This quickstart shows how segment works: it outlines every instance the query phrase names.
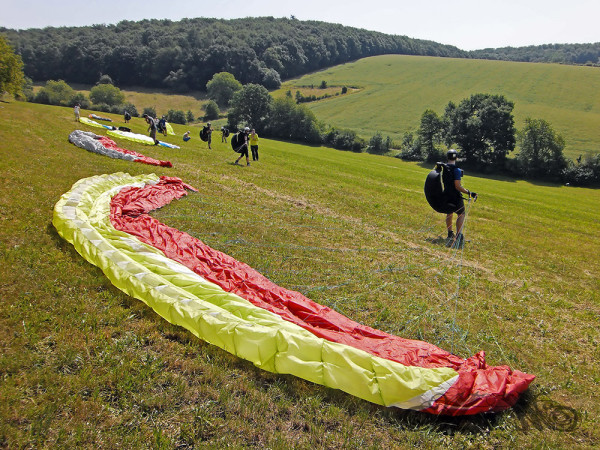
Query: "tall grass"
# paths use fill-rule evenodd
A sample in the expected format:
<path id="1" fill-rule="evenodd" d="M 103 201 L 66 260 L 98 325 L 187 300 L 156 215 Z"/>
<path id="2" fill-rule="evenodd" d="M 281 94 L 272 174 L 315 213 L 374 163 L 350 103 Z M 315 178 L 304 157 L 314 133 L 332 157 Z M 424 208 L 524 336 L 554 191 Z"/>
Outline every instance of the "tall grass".
<path id="1" fill-rule="evenodd" d="M 177 137 L 165 138 L 182 146 L 174 150 L 120 141 L 121 146 L 173 162 L 173 169 L 145 166 L 89 153 L 66 142 L 68 134 L 77 127 L 71 109 L 23 103 L 1 103 L 0 122 L 2 187 L 0 194 L 0 444 L 5 447 L 225 447 L 453 447 L 591 447 L 599 445 L 597 387 L 599 382 L 600 242 L 599 191 L 486 177 L 467 172 L 464 184 L 481 195 L 467 217 L 467 245 L 462 253 L 454 253 L 438 243 L 444 231 L 443 217 L 430 211 L 421 189 L 430 168 L 390 158 L 261 140 L 259 162 L 247 167 L 232 166 L 235 155 L 215 132 L 212 151 L 195 136 L 185 144 Z M 484 349 L 491 364 L 504 364 L 539 376 L 527 396 L 512 410 L 498 415 L 452 419 L 377 407 L 342 393 L 290 377 L 263 372 L 165 322 L 146 307 L 113 287 L 98 269 L 85 262 L 51 227 L 52 209 L 58 198 L 82 177 L 120 171 L 177 176 L 200 190 L 154 213 L 156 217 L 253 266 L 280 285 L 294 289 L 361 322 L 409 338 L 424 339 L 465 357 Z M 572 429 L 561 426 L 556 411 L 574 412 L 577 419 Z M 139 133 L 146 129 L 141 119 L 133 119 L 130 126 Z M 185 127 L 174 125 L 179 136 Z"/>
<path id="2" fill-rule="evenodd" d="M 514 114 L 517 128 L 522 128 L 526 117 L 545 119 L 565 138 L 567 146 L 565 152 L 570 158 L 600 152 L 600 72 L 597 68 L 560 65 L 394 55 L 388 55 L 363 59 L 287 81 L 282 86 L 280 92 L 295 92 L 299 86 L 316 85 L 325 80 L 329 86 L 360 86 L 360 91 L 309 104 L 319 119 L 336 126 L 353 129 L 366 138 L 379 131 L 400 143 L 403 133 L 418 128 L 422 112 L 430 108 L 441 115 L 449 101 L 457 103 L 475 93 L 501 94 L 515 103 Z"/>

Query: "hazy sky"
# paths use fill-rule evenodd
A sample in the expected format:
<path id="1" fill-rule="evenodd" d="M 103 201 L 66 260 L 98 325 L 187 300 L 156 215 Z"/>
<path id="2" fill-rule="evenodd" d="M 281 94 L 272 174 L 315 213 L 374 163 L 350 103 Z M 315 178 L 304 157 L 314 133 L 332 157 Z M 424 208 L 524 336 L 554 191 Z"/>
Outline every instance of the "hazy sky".
<path id="1" fill-rule="evenodd" d="M 126 0 L 121 2 L 88 0 L 0 0 L 0 26 L 18 29 L 117 23 L 122 20 L 137 20 L 154 18 L 177 20 L 187 17 L 211 17 L 227 19 L 245 17 L 272 16 L 277 18 L 294 16 L 301 20 L 318 20 L 415 38 L 431 40 L 469 50 L 491 47 L 520 46 L 554 43 L 585 43 L 600 42 L 600 0 L 360 0 L 335 1 L 331 0 L 213 0 Z"/>

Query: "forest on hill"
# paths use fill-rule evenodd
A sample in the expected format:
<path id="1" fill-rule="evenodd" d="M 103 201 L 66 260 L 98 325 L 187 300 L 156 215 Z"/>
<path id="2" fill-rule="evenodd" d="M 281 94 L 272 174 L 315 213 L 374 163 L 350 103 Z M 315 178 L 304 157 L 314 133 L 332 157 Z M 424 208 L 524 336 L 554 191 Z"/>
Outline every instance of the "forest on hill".
<path id="1" fill-rule="evenodd" d="M 595 43 L 581 44 L 548 44 L 536 46 L 492 48 L 472 51 L 468 55 L 473 58 L 479 59 L 502 60 L 520 62 L 538 62 L 600 66 L 600 42 Z"/>
<path id="2" fill-rule="evenodd" d="M 141 86 L 155 88 L 169 88 L 182 92 L 205 89 L 206 84 L 216 72 L 231 72 L 239 82 L 260 84 L 270 89 L 279 87 L 281 80 L 364 57 L 385 54 L 400 54 L 448 57 L 467 57 L 468 53 L 455 47 L 424 40 L 414 39 L 317 21 L 301 21 L 294 18 L 261 17 L 228 20 L 204 18 L 184 19 L 180 21 L 162 20 L 122 21 L 115 25 L 101 25 L 19 30 L 0 28 L 24 63 L 25 74 L 35 81 L 58 80 L 88 84 L 96 83 L 101 75 L 109 75 L 116 84 L 123 86 Z"/>

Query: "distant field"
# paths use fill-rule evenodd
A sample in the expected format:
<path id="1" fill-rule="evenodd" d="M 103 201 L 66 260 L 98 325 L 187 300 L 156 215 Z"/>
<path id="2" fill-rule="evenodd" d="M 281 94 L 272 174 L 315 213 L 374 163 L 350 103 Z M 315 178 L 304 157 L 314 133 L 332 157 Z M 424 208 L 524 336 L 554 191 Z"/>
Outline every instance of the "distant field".
<path id="1" fill-rule="evenodd" d="M 318 87 L 323 80 L 329 85 L 362 87 L 356 92 L 308 104 L 320 120 L 341 127 L 355 129 L 361 136 L 370 137 L 378 131 L 399 141 L 405 131 L 416 129 L 424 109 L 432 109 L 441 115 L 449 101 L 457 103 L 475 93 L 501 94 L 515 103 L 514 115 L 517 128 L 521 128 L 526 117 L 546 119 L 566 140 L 565 154 L 570 157 L 600 152 L 600 72 L 599 68 L 546 64 L 388 55 L 362 59 L 284 82 L 279 92 L 290 90 L 293 94 L 301 86 L 314 85 Z"/>
<path id="2" fill-rule="evenodd" d="M 153 167 L 89 153 L 68 143 L 67 136 L 76 128 L 103 133 L 74 122 L 71 108 L 14 102 L 0 104 L 0 169 L 3 173 L 0 206 L 0 448 L 192 448 L 196 447 L 341 448 L 598 448 L 600 444 L 600 407 L 597 400 L 600 381 L 600 214 L 594 206 L 600 203 L 600 191 L 466 173 L 464 184 L 481 195 L 470 208 L 466 226 L 467 245 L 461 254 L 441 245 L 445 221 L 424 202 L 423 181 L 431 167 L 390 158 L 261 139 L 261 161 L 245 168 L 231 165 L 236 155 L 216 132 L 212 151 L 193 134 L 191 142 L 181 142 L 182 126 L 174 125 L 177 134 L 164 139 L 182 145 L 179 151 L 118 140 L 123 147 L 173 162 L 173 168 Z M 378 407 L 343 393 L 291 377 L 264 372 L 166 322 L 141 302 L 114 288 L 100 270 L 89 264 L 57 234 L 51 223 L 54 204 L 77 180 L 94 175 L 113 172 L 150 173 L 179 177 L 200 190 L 153 213 L 155 217 L 254 267 L 277 284 L 297 291 L 358 321 L 407 338 L 425 340 L 465 357 L 485 349 L 490 364 L 505 364 L 538 377 L 515 408 L 497 415 L 451 418 Z M 132 119 L 132 130 L 146 132 L 142 119 Z"/>
<path id="3" fill-rule="evenodd" d="M 165 115 L 170 109 L 179 110 L 186 112 L 190 109 L 196 118 L 201 118 L 204 114 L 202 107 L 207 101 L 204 93 L 197 92 L 193 92 L 186 94 L 174 94 L 170 92 L 140 87 L 123 87 L 121 90 L 125 96 L 125 101 L 134 104 L 141 115 L 145 107 L 154 107 L 158 115 Z M 75 90 L 88 96 L 92 86 L 73 83 L 68 84 Z M 34 92 L 36 92 L 46 83 L 37 83 L 34 87 Z"/>

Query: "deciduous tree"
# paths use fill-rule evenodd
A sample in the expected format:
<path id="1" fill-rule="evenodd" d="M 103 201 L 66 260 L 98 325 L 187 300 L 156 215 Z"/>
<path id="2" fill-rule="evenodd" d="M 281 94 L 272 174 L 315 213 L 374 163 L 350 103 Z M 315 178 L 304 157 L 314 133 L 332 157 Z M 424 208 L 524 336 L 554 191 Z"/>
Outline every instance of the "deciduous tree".
<path id="1" fill-rule="evenodd" d="M 263 129 L 268 120 L 272 106 L 272 99 L 266 88 L 260 85 L 254 84 L 247 84 L 235 93 L 230 103 L 230 108 L 228 116 L 228 121 L 231 127 L 236 127 L 241 124 L 260 129 Z"/>
<path id="2" fill-rule="evenodd" d="M 225 72 L 221 72 L 214 75 L 210 81 L 206 85 L 207 92 L 209 97 L 216 102 L 219 106 L 224 107 L 228 105 L 234 94 L 242 88 L 242 84 L 238 81 L 235 78 L 231 73 Z"/>
<path id="3" fill-rule="evenodd" d="M 23 86 L 25 82 L 23 67 L 23 63 L 20 56 L 15 54 L 12 48 L 3 36 L 0 36 L 0 95 L 7 91 L 10 95 L 16 96 L 21 95 Z"/>
<path id="4" fill-rule="evenodd" d="M 528 176 L 557 178 L 561 175 L 562 170 L 566 168 L 566 161 L 563 152 L 565 145 L 563 137 L 555 132 L 550 123 L 542 119 L 525 118 L 525 127 L 518 134 L 519 152 L 516 158 L 520 173 Z"/>
<path id="5" fill-rule="evenodd" d="M 516 130 L 514 126 L 514 119 L 512 113 L 514 104 L 501 95 L 481 94 L 474 94 L 470 98 L 462 100 L 457 107 L 452 102 L 447 106 L 444 118 L 448 125 L 446 143 L 456 143 L 462 150 L 462 155 L 469 163 L 480 167 L 491 164 L 503 164 L 508 153 L 514 150 L 516 141 Z"/>

